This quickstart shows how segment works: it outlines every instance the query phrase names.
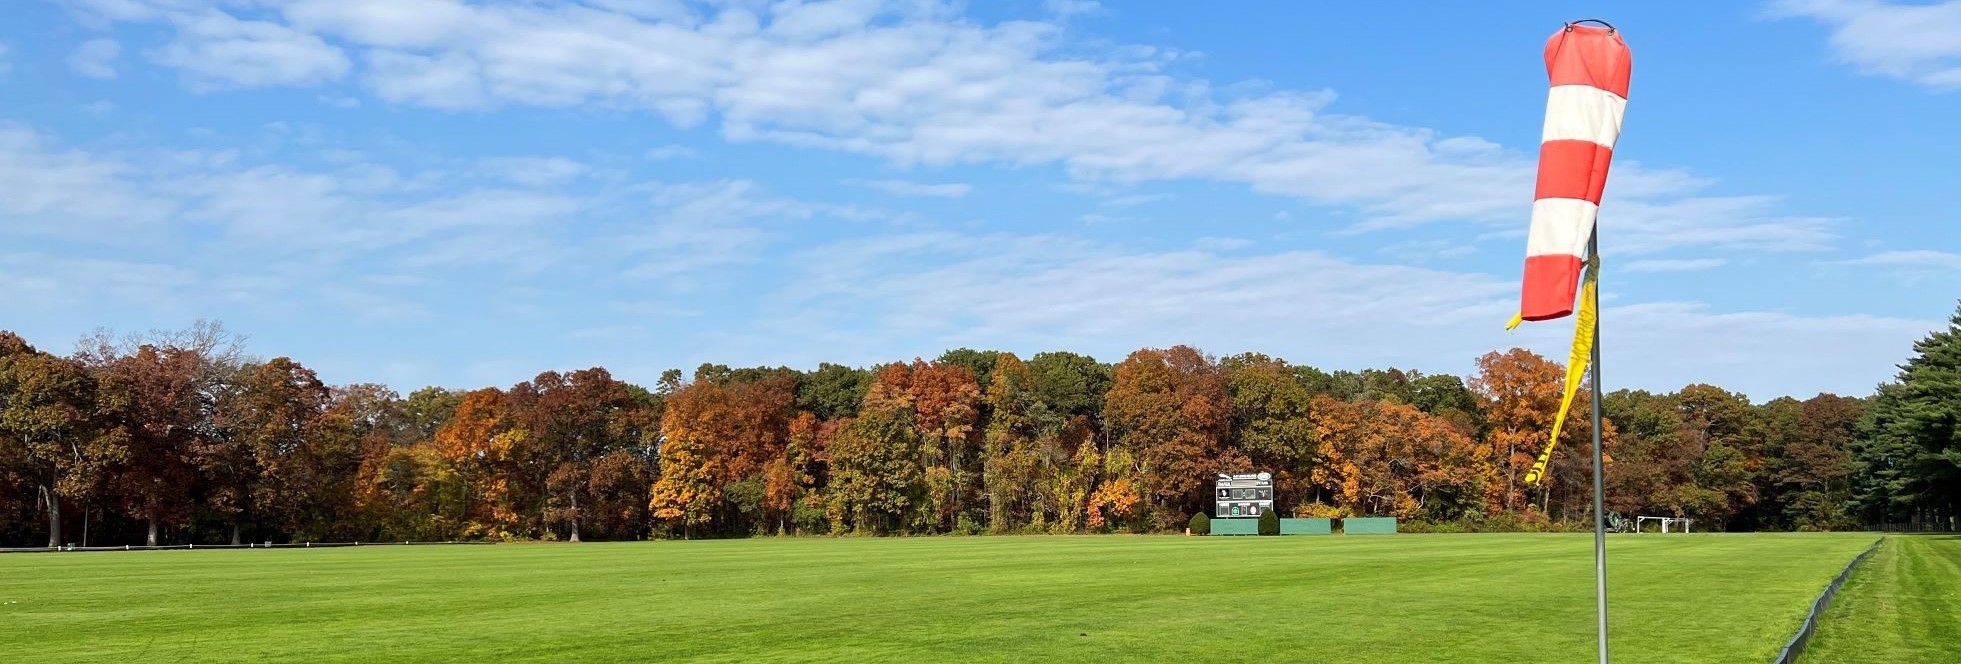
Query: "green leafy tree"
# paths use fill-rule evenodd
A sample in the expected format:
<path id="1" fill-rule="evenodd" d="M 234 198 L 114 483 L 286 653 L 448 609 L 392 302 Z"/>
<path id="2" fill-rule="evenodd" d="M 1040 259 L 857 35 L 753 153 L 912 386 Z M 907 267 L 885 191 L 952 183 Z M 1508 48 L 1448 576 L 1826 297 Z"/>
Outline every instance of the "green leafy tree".
<path id="1" fill-rule="evenodd" d="M 1894 382 L 1881 386 L 1859 428 L 1860 440 L 1852 450 L 1860 476 L 1855 489 L 1862 515 L 1873 521 L 1904 521 L 1918 516 L 1953 517 L 1961 514 L 1961 306 L 1946 327 L 1914 343 L 1914 355 L 1901 367 Z"/>
<path id="2" fill-rule="evenodd" d="M 1112 370 L 1109 365 L 1097 362 L 1093 357 L 1067 352 L 1046 352 L 1037 354 L 1025 363 L 1034 381 L 1034 387 L 1046 411 L 1063 421 L 1075 417 L 1099 418 L 1102 414 L 1105 396 L 1111 388 Z"/>
<path id="3" fill-rule="evenodd" d="M 1220 363 L 1232 405 L 1230 444 L 1249 457 L 1255 469 L 1273 472 L 1276 491 L 1276 505 L 1289 505 L 1311 501 L 1309 479 L 1316 454 L 1316 436 L 1311 410 L 1312 393 L 1295 376 L 1293 369 L 1284 361 L 1252 353 L 1223 358 Z"/>
<path id="4" fill-rule="evenodd" d="M 796 396 L 797 406 L 801 409 L 811 411 L 823 420 L 838 420 L 855 416 L 871 384 L 872 374 L 868 370 L 830 363 L 821 363 L 817 370 L 802 374 L 797 381 Z"/>
<path id="5" fill-rule="evenodd" d="M 841 426 L 830 444 L 831 479 L 827 509 L 835 532 L 856 532 L 879 534 L 897 532 L 918 522 L 924 513 L 926 488 L 922 467 L 919 463 L 920 445 L 909 411 L 895 408 L 868 409 L 861 416 Z"/>

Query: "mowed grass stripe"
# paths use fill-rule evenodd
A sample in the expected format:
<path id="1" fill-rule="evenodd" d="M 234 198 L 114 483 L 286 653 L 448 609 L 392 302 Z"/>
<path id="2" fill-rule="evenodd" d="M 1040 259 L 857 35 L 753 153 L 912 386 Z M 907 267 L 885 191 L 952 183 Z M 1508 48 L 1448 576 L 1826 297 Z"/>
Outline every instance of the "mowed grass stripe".
<path id="1" fill-rule="evenodd" d="M 0 649 L 8 661 L 790 661 L 1240 661 L 1251 657 L 1313 662 L 1569 662 L 1593 656 L 1592 537 L 1581 535 L 1425 535 L 1258 538 L 1117 536 L 876 539 L 762 539 L 717 541 L 28 555 L 0 556 Z M 1610 540 L 1614 644 L 1622 662 L 1766 661 L 1797 626 L 1812 595 L 1873 537 L 1860 535 L 1705 535 L 1617 536 Z"/>
<path id="2" fill-rule="evenodd" d="M 1802 661 L 1826 664 L 1904 664 L 1961 662 L 1961 535 L 1892 535 L 1849 579 L 1824 616 Z"/>

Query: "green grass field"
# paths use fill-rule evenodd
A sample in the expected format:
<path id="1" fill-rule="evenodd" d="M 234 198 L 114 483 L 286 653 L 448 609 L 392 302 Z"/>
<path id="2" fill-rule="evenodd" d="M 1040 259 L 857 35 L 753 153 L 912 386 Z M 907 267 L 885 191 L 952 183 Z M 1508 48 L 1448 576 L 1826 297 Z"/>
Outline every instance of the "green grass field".
<path id="1" fill-rule="evenodd" d="M 1002 661 L 1575 662 L 1593 658 L 1592 539 L 1587 535 L 1401 535 L 1262 538 L 1105 536 L 878 539 L 766 539 L 680 542 L 0 555 L 0 652 L 8 662 L 329 661 Z M 1874 537 L 1863 535 L 1697 535 L 1616 536 L 1610 541 L 1614 644 L 1618 662 L 1766 662 L 1795 629 L 1816 592 Z"/>
<path id="2" fill-rule="evenodd" d="M 1961 662 L 1961 535 L 1896 535 L 1891 537 L 1851 576 L 1827 612 L 1803 661 L 1834 664 L 1929 664 Z"/>

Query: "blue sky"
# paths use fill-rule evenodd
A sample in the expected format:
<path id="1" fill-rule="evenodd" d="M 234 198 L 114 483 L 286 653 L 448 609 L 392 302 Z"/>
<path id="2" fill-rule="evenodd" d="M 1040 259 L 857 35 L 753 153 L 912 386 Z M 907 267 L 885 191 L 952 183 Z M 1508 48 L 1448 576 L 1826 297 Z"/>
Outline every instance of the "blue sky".
<path id="1" fill-rule="evenodd" d="M 1623 28 L 1636 56 L 1630 107 L 1602 211 L 1607 384 L 1663 390 L 1709 381 L 1753 396 L 1866 393 L 1952 312 L 1961 291 L 1961 238 L 1952 199 L 1961 110 L 1961 5 L 1870 2 L 1481 4 L 1000 2 L 455 2 L 447 0 L 72 0 L 13 4 L 0 28 L 0 325 L 57 350 L 91 329 L 179 328 L 208 317 L 250 335 L 254 354 L 295 356 L 333 382 L 383 382 L 395 387 L 508 385 L 543 370 L 602 365 L 643 384 L 671 366 L 890 362 L 961 346 L 1031 352 L 1066 348 L 1112 361 L 1139 347 L 1190 343 L 1216 355 L 1255 350 L 1330 369 L 1392 366 L 1465 374 L 1478 354 L 1519 344 L 1563 356 L 1569 322 L 1501 331 L 1515 303 L 1546 84 L 1539 50 L 1563 20 L 1600 15 Z"/>

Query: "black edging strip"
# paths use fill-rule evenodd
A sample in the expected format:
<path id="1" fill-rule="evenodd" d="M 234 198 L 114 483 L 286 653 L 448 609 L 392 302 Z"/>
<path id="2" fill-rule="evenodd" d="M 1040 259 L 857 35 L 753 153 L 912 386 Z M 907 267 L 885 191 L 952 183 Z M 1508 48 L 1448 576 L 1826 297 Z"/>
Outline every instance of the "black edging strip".
<path id="1" fill-rule="evenodd" d="M 488 541 L 466 540 L 460 541 L 350 542 L 311 542 L 276 544 L 262 543 L 231 545 L 204 545 L 203 549 L 263 549 L 286 548 L 320 548 L 429 545 L 486 545 L 496 543 Z M 83 547 L 75 546 L 0 548 L 0 554 L 21 553 L 94 552 L 127 551 L 193 550 L 201 548 L 194 544 L 182 545 L 161 545 L 157 546 L 135 545 Z"/>
<path id="2" fill-rule="evenodd" d="M 1787 643 L 1779 655 L 1773 660 L 1771 664 L 1794 664 L 1803 653 L 1811 636 L 1815 632 L 1818 621 L 1829 606 L 1839 590 L 1857 566 L 1872 554 L 1885 541 L 1883 536 L 1849 562 L 1845 568 L 1832 580 L 1814 601 L 1809 613 L 1798 631 Z"/>

